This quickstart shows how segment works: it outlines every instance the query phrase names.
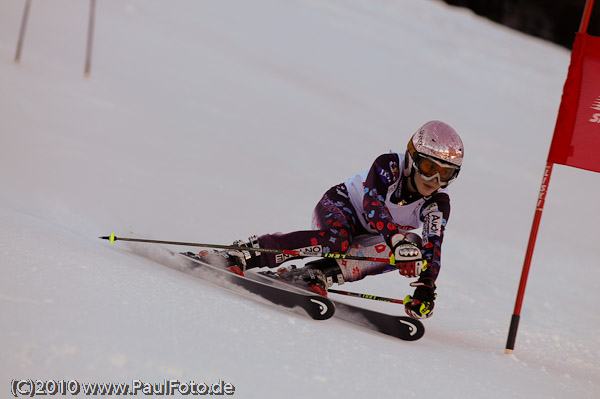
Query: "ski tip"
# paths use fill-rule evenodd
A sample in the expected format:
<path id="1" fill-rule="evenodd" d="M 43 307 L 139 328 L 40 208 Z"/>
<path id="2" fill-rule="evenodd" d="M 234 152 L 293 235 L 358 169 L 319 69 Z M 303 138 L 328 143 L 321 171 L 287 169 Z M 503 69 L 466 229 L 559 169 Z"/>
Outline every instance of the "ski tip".
<path id="1" fill-rule="evenodd" d="M 112 232 L 110 236 L 100 236 L 99 238 L 101 239 L 110 240 L 111 244 L 114 244 L 114 242 L 117 238 L 114 234 Z"/>
<path id="2" fill-rule="evenodd" d="M 415 341 L 423 337 L 425 330 L 424 326 L 419 320 L 412 318 L 404 316 L 400 316 L 398 319 L 402 325 L 401 334 L 400 338 L 407 341 Z"/>

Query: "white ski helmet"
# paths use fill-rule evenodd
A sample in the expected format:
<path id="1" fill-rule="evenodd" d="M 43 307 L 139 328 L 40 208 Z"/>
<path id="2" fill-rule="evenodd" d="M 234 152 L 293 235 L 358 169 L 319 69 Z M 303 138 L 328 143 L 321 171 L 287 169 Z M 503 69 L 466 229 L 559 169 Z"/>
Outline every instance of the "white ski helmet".
<path id="1" fill-rule="evenodd" d="M 412 136 L 408 143 L 405 159 L 404 172 L 404 176 L 410 176 L 415 168 L 427 181 L 437 176 L 442 184 L 449 184 L 458 176 L 462 163 L 464 151 L 462 140 L 456 131 L 449 125 L 441 121 L 434 120 L 426 123 Z"/>

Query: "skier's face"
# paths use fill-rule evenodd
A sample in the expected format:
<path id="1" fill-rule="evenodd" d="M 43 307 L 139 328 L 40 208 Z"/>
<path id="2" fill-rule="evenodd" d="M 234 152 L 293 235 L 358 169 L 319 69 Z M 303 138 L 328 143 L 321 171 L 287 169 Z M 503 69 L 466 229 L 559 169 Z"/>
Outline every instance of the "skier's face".
<path id="1" fill-rule="evenodd" d="M 441 181 L 440 183 L 439 176 L 431 180 L 427 180 L 423 179 L 420 173 L 416 172 L 414 175 L 414 180 L 418 193 L 424 196 L 428 196 L 432 194 L 442 186 Z"/>

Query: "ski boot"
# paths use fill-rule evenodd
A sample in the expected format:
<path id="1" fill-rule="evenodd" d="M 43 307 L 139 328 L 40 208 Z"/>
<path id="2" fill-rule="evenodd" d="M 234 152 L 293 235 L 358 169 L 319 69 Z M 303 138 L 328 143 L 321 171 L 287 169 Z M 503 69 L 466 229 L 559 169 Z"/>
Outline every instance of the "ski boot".
<path id="1" fill-rule="evenodd" d="M 198 257 L 203 261 L 212 265 L 219 266 L 239 275 L 243 276 L 246 269 L 257 267 L 260 267 L 260 253 L 255 251 L 235 250 L 211 251 L 203 250 L 198 253 Z M 244 242 L 240 240 L 235 241 L 232 245 L 240 247 L 258 248 L 258 236 L 251 236 L 248 242 Z"/>
<path id="2" fill-rule="evenodd" d="M 243 276 L 243 255 L 239 252 L 227 250 L 225 251 L 205 250 L 201 250 L 197 255 L 200 260 L 211 265 L 224 268 L 232 272 Z"/>
<path id="3" fill-rule="evenodd" d="M 240 251 L 231 251 L 237 256 L 241 258 L 241 265 L 244 271 L 247 269 L 261 267 L 261 253 L 258 251 L 252 251 L 242 250 Z M 249 237 L 249 241 L 245 242 L 241 240 L 236 240 L 233 244 L 234 246 L 251 248 L 258 249 L 260 248 L 258 241 L 258 236 L 254 235 Z"/>
<path id="4" fill-rule="evenodd" d="M 327 289 L 331 287 L 336 282 L 339 286 L 345 282 L 340 268 L 335 259 L 323 258 L 318 260 L 306 263 L 305 267 L 297 268 L 294 265 L 291 269 L 283 268 L 277 271 L 274 275 L 281 280 L 301 288 L 307 289 L 323 296 L 327 296 Z"/>

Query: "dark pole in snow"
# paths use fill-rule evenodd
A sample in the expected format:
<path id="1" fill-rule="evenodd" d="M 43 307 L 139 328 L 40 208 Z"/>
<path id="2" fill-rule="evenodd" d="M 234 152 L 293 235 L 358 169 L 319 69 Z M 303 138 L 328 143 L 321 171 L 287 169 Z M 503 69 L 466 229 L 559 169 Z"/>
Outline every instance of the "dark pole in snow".
<path id="1" fill-rule="evenodd" d="M 26 0 L 21 24 L 16 53 L 14 61 L 15 63 L 19 63 L 20 61 L 25 34 L 29 13 L 31 5 L 31 0 Z"/>
<path id="2" fill-rule="evenodd" d="M 93 37 L 95 20 L 95 16 L 96 0 L 90 0 L 90 8 L 88 28 L 87 44 L 86 53 L 86 57 L 84 73 L 84 78 L 90 78 L 92 53 Z"/>

